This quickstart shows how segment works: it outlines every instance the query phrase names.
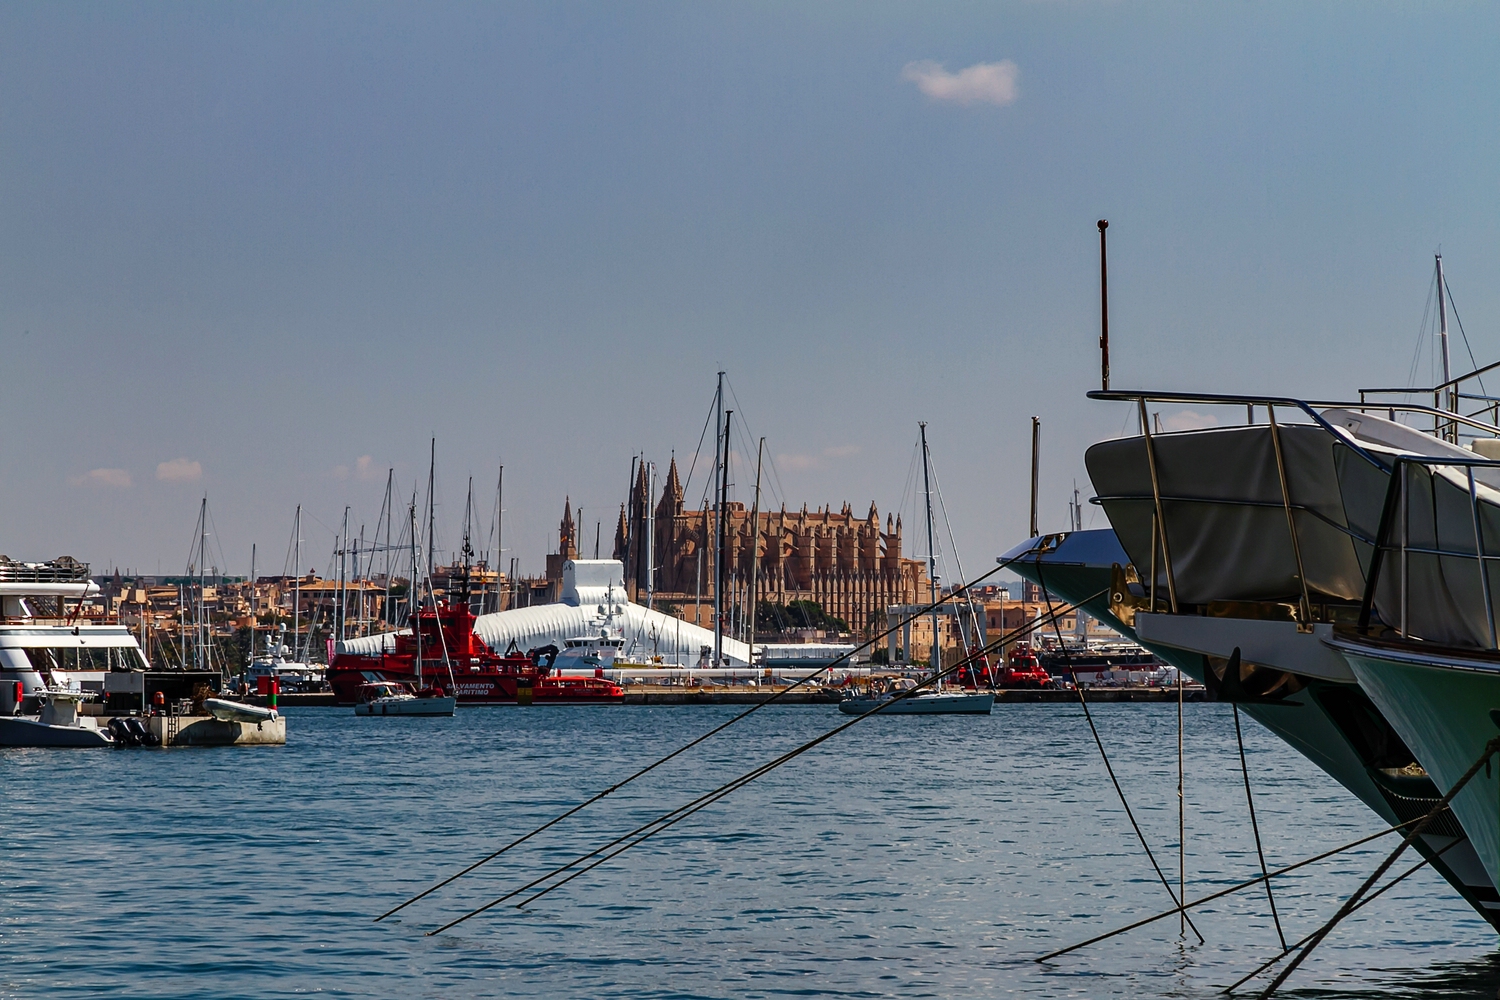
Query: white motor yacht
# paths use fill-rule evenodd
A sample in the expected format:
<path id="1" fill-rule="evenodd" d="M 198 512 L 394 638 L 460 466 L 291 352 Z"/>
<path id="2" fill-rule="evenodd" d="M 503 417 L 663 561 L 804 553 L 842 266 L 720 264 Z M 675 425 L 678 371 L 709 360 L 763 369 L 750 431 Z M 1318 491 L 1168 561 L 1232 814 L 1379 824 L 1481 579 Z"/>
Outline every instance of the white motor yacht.
<path id="1" fill-rule="evenodd" d="M 22 563 L 0 556 L 0 716 L 39 715 L 48 692 L 103 694 L 106 676 L 112 671 L 143 671 L 149 668 L 138 642 L 126 627 L 118 623 L 95 623 L 79 614 L 79 604 L 100 591 L 90 579 L 88 565 L 66 557 L 44 563 Z"/>
<path id="2" fill-rule="evenodd" d="M 40 712 L 34 716 L 16 714 L 0 717 L 0 747 L 112 747 L 115 742 L 109 733 L 100 729 L 92 717 L 78 714 L 78 705 L 92 695 L 78 692 L 46 690 L 35 695 L 40 704 Z"/>

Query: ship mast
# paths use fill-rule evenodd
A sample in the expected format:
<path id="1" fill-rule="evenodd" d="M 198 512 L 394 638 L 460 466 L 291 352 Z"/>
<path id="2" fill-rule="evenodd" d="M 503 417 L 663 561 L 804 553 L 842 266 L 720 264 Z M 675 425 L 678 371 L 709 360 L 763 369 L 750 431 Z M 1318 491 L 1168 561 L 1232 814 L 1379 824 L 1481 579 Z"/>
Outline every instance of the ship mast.
<path id="1" fill-rule="evenodd" d="M 294 545 L 293 568 L 295 576 L 294 589 L 294 661 L 299 662 L 306 662 L 302 656 L 300 622 L 300 585 L 301 579 L 300 568 L 300 518 L 301 504 L 296 507 L 294 522 Z"/>
<path id="2" fill-rule="evenodd" d="M 414 662 L 417 685 L 420 690 L 422 678 L 422 656 L 420 624 L 418 619 L 419 603 L 417 598 L 419 583 L 419 562 L 417 534 L 416 498 L 414 490 L 413 499 L 409 507 L 411 577 L 408 588 L 408 616 L 416 646 L 416 654 Z"/>
<path id="3" fill-rule="evenodd" d="M 939 616 L 937 607 L 938 593 L 938 578 L 936 572 L 931 488 L 930 479 L 928 448 L 925 433 L 925 422 L 919 422 L 923 462 L 923 472 L 927 525 L 929 582 L 930 588 L 930 602 L 932 606 L 932 642 L 931 663 L 934 679 L 940 677 L 941 670 L 939 624 Z"/>
<path id="4" fill-rule="evenodd" d="M 722 574 L 720 570 L 722 563 L 722 532 L 723 512 L 721 499 L 722 491 L 721 484 L 723 473 L 720 457 L 724 435 L 723 398 L 723 388 L 724 372 L 719 371 L 715 400 L 715 421 L 716 433 L 714 463 L 717 479 L 715 484 L 718 495 L 715 499 L 716 516 L 715 533 L 715 584 L 713 592 L 712 614 L 714 631 L 714 659 L 712 665 L 717 668 L 721 665 L 722 628 L 721 611 Z"/>
<path id="5" fill-rule="evenodd" d="M 754 644 L 756 620 L 758 606 L 757 589 L 758 580 L 759 510 L 762 467 L 765 438 L 760 437 L 758 447 L 754 499 L 751 521 L 752 529 L 751 570 L 748 596 L 749 612 L 749 623 L 745 633 L 747 643 Z"/>
<path id="6" fill-rule="evenodd" d="M 1443 392 L 1442 407 L 1450 412 L 1458 412 L 1456 386 L 1449 385 L 1451 377 L 1451 366 L 1448 327 L 1446 313 L 1446 298 L 1442 256 L 1439 252 L 1435 257 L 1440 344 L 1441 350 Z M 1457 442 L 1457 422 L 1450 422 L 1450 441 Z"/>
<path id="7" fill-rule="evenodd" d="M 428 489 L 428 510 L 429 518 L 427 544 L 427 574 L 429 585 L 434 565 L 435 513 L 435 436 L 431 441 L 431 446 Z"/>
<path id="8" fill-rule="evenodd" d="M 723 453 L 720 471 L 719 517 L 718 521 L 715 596 L 720 612 L 716 617 L 715 642 L 716 656 L 715 667 L 724 666 L 723 645 L 723 620 L 730 610 L 720 597 L 726 584 L 726 575 L 724 562 L 727 546 L 727 496 L 729 469 L 730 429 L 733 410 L 725 410 L 723 426 Z"/>

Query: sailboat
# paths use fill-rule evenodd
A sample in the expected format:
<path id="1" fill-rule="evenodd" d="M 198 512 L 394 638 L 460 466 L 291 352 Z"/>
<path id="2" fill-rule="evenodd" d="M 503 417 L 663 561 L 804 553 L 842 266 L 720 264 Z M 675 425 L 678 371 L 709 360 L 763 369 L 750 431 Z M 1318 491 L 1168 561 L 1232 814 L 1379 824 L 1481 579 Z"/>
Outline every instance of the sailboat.
<path id="1" fill-rule="evenodd" d="M 938 580 L 936 569 L 930 464 L 930 459 L 925 433 L 925 422 L 920 422 L 919 431 L 923 462 L 923 481 L 925 497 L 928 543 L 928 571 L 932 612 L 931 685 L 918 691 L 916 682 L 908 680 L 907 684 L 879 695 L 849 697 L 839 702 L 839 711 L 845 714 L 862 715 L 872 712 L 894 715 L 972 714 L 987 715 L 991 713 L 994 700 L 994 693 L 944 687 L 941 660 L 938 602 Z"/>

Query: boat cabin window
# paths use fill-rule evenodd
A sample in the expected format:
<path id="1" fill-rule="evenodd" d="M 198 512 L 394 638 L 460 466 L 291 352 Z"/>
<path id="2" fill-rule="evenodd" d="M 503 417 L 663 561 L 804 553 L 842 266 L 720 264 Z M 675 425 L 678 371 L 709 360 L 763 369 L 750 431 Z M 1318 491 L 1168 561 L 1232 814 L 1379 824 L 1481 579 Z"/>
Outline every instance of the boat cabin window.
<path id="1" fill-rule="evenodd" d="M 83 648 L 74 647 L 29 647 L 24 651 L 33 668 L 38 670 L 85 671 L 134 670 L 145 669 L 145 664 L 134 647 L 107 647 Z"/>

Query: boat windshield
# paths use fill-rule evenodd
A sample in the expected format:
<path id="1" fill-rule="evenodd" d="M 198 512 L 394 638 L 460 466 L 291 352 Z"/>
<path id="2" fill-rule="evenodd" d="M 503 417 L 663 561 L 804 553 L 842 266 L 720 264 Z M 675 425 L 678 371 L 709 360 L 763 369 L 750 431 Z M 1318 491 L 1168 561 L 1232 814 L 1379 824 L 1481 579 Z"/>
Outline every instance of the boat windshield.
<path id="1" fill-rule="evenodd" d="M 118 647 L 86 648 L 61 646 L 63 647 L 26 647 L 25 653 L 32 667 L 39 671 L 58 670 L 68 672 L 106 672 L 112 670 L 139 670 L 148 668 L 136 647 Z"/>

